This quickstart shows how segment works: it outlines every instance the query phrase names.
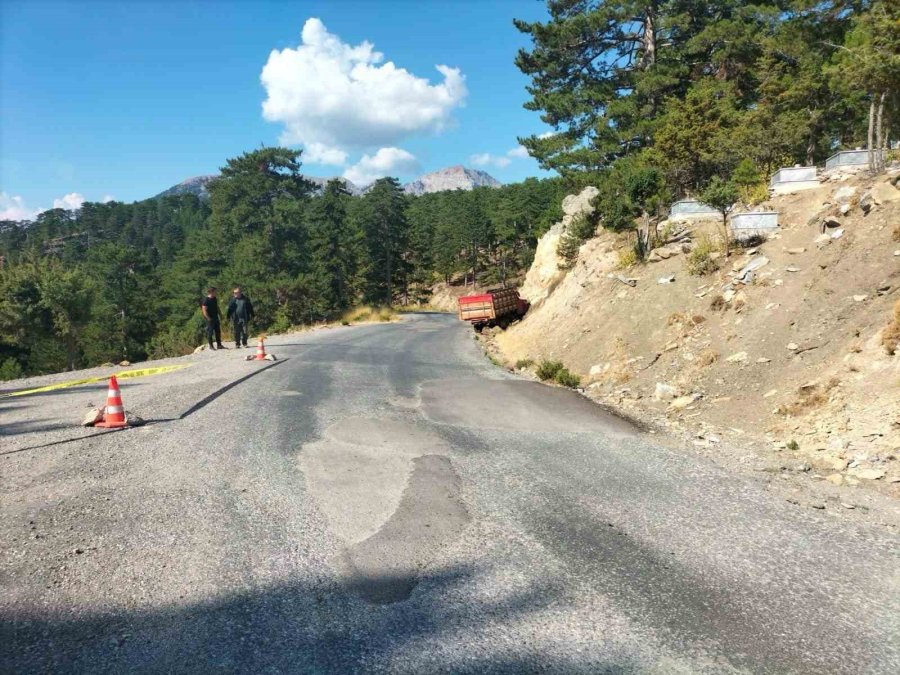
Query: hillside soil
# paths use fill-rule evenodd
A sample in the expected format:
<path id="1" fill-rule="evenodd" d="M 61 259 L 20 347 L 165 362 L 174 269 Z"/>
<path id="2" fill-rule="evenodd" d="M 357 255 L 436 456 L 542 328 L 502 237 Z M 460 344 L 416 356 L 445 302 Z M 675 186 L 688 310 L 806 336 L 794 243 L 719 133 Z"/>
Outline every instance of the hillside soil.
<path id="1" fill-rule="evenodd" d="M 622 268 L 623 255 L 632 245 L 626 236 L 603 232 L 582 247 L 575 266 L 544 279 L 544 289 L 525 319 L 506 330 L 493 329 L 482 338 L 493 357 L 512 367 L 523 361 L 559 360 L 581 377 L 584 394 L 727 464 L 788 485 L 796 498 L 819 508 L 824 498 L 849 509 L 859 505 L 862 486 L 900 498 L 900 353 L 890 354 L 888 333 L 900 299 L 900 193 L 888 178 L 842 177 L 811 190 L 775 197 L 760 209 L 778 211 L 780 228 L 760 245 L 711 254 L 718 271 L 699 276 L 688 273 L 690 253 L 702 242 L 719 241 L 720 222 L 662 223 L 677 241 L 654 251 L 648 263 Z M 549 266 L 538 254 L 534 266 Z M 535 366 L 518 369 L 527 376 Z"/>

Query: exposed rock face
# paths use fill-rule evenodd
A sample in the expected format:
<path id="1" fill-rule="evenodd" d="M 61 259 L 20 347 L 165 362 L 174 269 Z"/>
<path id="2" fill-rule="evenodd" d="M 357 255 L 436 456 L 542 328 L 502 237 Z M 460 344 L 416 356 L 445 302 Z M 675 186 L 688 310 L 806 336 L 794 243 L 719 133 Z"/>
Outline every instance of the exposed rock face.
<path id="1" fill-rule="evenodd" d="M 156 198 L 186 194 L 192 194 L 196 195 L 202 199 L 209 199 L 209 193 L 207 187 L 210 182 L 219 176 L 215 175 L 203 175 L 189 178 L 176 185 L 171 187 L 155 196 Z"/>
<path id="2" fill-rule="evenodd" d="M 469 190 L 479 187 L 498 187 L 502 184 L 484 171 L 465 168 L 462 164 L 426 174 L 404 186 L 404 191 L 409 194 L 418 195 L 435 192 L 460 189 Z"/>
<path id="3" fill-rule="evenodd" d="M 564 215 L 562 221 L 553 225 L 539 240 L 536 248 L 534 260 L 527 274 L 519 293 L 533 305 L 547 297 L 552 289 L 563 275 L 557 250 L 560 241 L 576 217 L 593 213 L 594 209 L 592 201 L 600 193 L 597 188 L 589 186 L 576 195 L 570 195 L 564 198 L 562 205 Z"/>

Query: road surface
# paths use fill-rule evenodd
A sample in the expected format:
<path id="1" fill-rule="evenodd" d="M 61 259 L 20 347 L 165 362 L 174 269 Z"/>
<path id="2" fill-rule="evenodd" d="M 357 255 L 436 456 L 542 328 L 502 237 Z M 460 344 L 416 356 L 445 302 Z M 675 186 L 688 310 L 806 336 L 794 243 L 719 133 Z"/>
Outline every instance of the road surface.
<path id="1" fill-rule="evenodd" d="M 182 371 L 121 382 L 125 406 L 152 421 L 145 427 L 111 432 L 74 427 L 90 404 L 103 404 L 105 383 L 0 400 L 0 451 L 2 672 L 483 673 L 900 673 L 900 557 L 896 533 L 789 504 L 752 480 L 726 473 L 707 461 L 671 450 L 571 391 L 521 380 L 488 363 L 464 326 L 446 315 L 414 315 L 399 323 L 326 330 L 276 338 L 269 344 L 278 362 L 244 362 L 245 351 L 205 353 L 172 362 L 194 364 Z"/>

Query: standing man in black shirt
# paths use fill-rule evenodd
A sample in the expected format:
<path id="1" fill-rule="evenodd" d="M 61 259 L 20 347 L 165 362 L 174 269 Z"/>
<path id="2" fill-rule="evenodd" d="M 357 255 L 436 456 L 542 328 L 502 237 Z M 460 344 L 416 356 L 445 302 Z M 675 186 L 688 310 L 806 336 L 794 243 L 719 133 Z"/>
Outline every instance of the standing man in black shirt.
<path id="1" fill-rule="evenodd" d="M 210 287 L 207 292 L 207 296 L 201 303 L 201 309 L 204 317 L 207 322 L 206 333 L 210 349 L 223 349 L 225 348 L 221 340 L 220 313 L 216 296 L 218 290 L 214 287 Z M 216 339 L 216 346 L 213 345 L 213 335 Z"/>
<path id="2" fill-rule="evenodd" d="M 233 296 L 228 305 L 226 314 L 226 318 L 233 320 L 235 348 L 247 347 L 249 321 L 254 317 L 254 312 L 252 304 L 249 298 L 243 294 L 241 287 L 236 287 L 233 292 Z"/>

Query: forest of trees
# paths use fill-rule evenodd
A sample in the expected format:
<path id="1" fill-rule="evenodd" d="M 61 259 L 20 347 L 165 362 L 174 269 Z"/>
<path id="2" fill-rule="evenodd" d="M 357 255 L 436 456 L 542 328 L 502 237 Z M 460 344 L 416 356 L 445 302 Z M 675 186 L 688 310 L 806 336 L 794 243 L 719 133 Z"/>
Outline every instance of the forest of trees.
<path id="1" fill-rule="evenodd" d="M 587 184 L 598 186 L 596 221 L 577 223 L 560 251 L 571 257 L 599 225 L 614 229 L 636 228 L 661 217 L 670 200 L 693 192 L 725 203 L 736 195 L 748 203 L 765 197 L 765 179 L 780 166 L 820 162 L 838 148 L 868 146 L 872 171 L 881 171 L 900 124 L 900 3 L 881 0 L 663 1 L 548 0 L 548 22 L 514 22 L 533 42 L 515 57 L 516 66 L 530 78 L 526 108 L 537 111 L 553 131 L 519 139 L 541 166 L 560 177 L 491 188 L 407 196 L 394 178 L 379 179 L 362 197 L 351 197 L 337 179 L 318 194 L 300 174 L 301 152 L 284 148 L 262 148 L 227 161 L 206 202 L 192 195 L 170 196 L 133 203 L 86 203 L 76 213 L 52 208 L 30 222 L 0 222 L 0 379 L 120 361 L 185 353 L 200 343 L 201 319 L 198 304 L 207 285 L 245 287 L 257 308 L 257 329 L 275 331 L 334 317 L 355 304 L 424 303 L 435 280 L 500 284 L 516 280 L 529 263 L 538 237 L 558 218 L 562 196 Z"/>
<path id="2" fill-rule="evenodd" d="M 820 163 L 837 149 L 859 146 L 870 148 L 872 170 L 883 170 L 889 144 L 900 126 L 900 2 L 860 0 L 664 0 L 548 0 L 549 21 L 542 23 L 515 22 L 518 29 L 532 38 L 533 48 L 520 50 L 515 63 L 531 80 L 526 108 L 536 111 L 556 132 L 519 139 L 544 168 L 554 170 L 573 183 L 600 187 L 599 216 L 608 228 L 632 227 L 637 216 L 655 213 L 674 198 L 692 193 L 698 195 L 715 179 L 725 182 L 747 201 L 765 196 L 765 180 L 781 166 Z"/>
<path id="3" fill-rule="evenodd" d="M 257 330 L 276 331 L 333 318 L 356 304 L 410 304 L 427 302 L 434 281 L 443 280 L 502 284 L 528 266 L 538 236 L 557 219 L 564 190 L 561 179 L 529 180 L 509 186 L 408 196 L 394 178 L 379 179 L 362 197 L 350 196 L 341 180 L 330 181 L 320 192 L 300 174 L 300 151 L 264 147 L 227 161 L 220 178 L 210 184 L 208 202 L 190 194 L 162 197 L 134 203 L 85 203 L 78 212 L 54 209 L 41 213 L 34 222 L 0 221 L 0 379 L 122 361 L 183 354 L 200 344 L 203 324 L 199 304 L 207 286 L 242 286 L 255 303 Z"/>

